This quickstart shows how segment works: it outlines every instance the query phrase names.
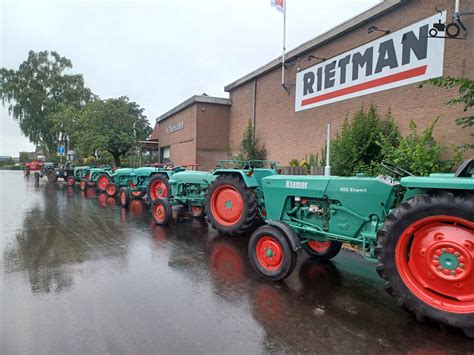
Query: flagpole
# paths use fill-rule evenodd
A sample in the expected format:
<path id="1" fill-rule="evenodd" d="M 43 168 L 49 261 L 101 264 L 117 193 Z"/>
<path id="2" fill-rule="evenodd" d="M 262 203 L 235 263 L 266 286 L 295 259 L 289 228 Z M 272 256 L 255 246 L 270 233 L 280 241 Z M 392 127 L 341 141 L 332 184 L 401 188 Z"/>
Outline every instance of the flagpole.
<path id="1" fill-rule="evenodd" d="M 285 64 L 286 44 L 286 0 L 285 1 L 283 11 L 283 42 L 282 61 L 282 85 L 285 89 Z"/>

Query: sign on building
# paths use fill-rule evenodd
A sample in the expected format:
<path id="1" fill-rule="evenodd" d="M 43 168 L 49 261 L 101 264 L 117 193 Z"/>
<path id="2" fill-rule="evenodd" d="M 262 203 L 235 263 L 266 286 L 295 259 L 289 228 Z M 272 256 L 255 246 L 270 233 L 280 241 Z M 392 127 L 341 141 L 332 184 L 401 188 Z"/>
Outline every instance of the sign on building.
<path id="1" fill-rule="evenodd" d="M 443 12 L 376 40 L 346 52 L 328 60 L 296 73 L 295 111 L 300 111 L 401 86 L 414 83 L 443 75 L 444 38 L 429 38 L 429 29 L 440 20 L 444 23 L 446 19 L 446 12 Z"/>
<path id="2" fill-rule="evenodd" d="M 184 121 L 178 121 L 166 127 L 166 134 L 169 134 L 177 131 L 180 130 L 184 129 Z"/>

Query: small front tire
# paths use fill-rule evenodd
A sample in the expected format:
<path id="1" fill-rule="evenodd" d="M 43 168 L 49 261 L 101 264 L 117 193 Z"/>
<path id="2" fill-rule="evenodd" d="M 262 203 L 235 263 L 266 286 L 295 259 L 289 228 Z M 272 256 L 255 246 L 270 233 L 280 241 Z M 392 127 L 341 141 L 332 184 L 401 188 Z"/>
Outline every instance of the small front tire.
<path id="1" fill-rule="evenodd" d="M 122 187 L 119 192 L 119 198 L 121 206 L 126 208 L 129 205 L 130 197 L 128 189 L 126 187 Z"/>
<path id="2" fill-rule="evenodd" d="M 248 247 L 248 252 L 251 264 L 256 271 L 267 279 L 274 281 L 279 281 L 284 279 L 291 274 L 296 264 L 297 256 L 296 252 L 292 249 L 290 241 L 284 232 L 277 228 L 272 226 L 262 226 L 253 233 L 250 239 Z"/>
<path id="3" fill-rule="evenodd" d="M 156 224 L 159 225 L 167 225 L 171 221 L 172 215 L 172 208 L 168 200 L 163 198 L 159 198 L 152 201 L 152 212 L 153 218 Z"/>

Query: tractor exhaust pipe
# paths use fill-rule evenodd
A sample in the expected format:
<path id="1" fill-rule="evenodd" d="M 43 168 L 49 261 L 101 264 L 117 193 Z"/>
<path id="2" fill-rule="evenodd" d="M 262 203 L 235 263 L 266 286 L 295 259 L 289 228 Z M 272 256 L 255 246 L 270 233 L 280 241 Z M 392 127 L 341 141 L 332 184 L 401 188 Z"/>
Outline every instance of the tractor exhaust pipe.
<path id="1" fill-rule="evenodd" d="M 331 125 L 332 124 L 328 123 L 327 128 L 327 137 L 326 156 L 326 165 L 324 169 L 324 176 L 331 176 L 330 156 L 330 151 L 331 129 Z"/>

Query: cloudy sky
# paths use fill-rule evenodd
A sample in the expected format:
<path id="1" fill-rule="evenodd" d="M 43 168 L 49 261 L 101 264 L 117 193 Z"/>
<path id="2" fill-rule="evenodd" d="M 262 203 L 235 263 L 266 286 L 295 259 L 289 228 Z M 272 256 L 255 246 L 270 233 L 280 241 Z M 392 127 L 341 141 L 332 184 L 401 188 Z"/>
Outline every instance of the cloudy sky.
<path id="1" fill-rule="evenodd" d="M 15 69 L 26 59 L 28 51 L 53 50 L 70 59 L 73 64 L 73 72 L 84 74 L 86 85 L 103 99 L 125 95 L 145 109 L 145 113 L 152 124 L 157 116 L 178 104 L 192 95 L 205 93 L 216 96 L 228 96 L 223 90 L 224 86 L 275 58 L 281 54 L 282 38 L 282 15 L 270 6 L 270 0 L 132 0 L 128 1 L 98 0 L 55 0 L 0 0 L 1 41 L 0 66 Z M 287 48 L 293 48 L 380 2 L 380 0 L 287 0 Z M 0 155 L 18 156 L 18 151 L 33 150 L 34 146 L 22 135 L 15 121 L 9 117 L 6 108 L 0 108 Z"/>

